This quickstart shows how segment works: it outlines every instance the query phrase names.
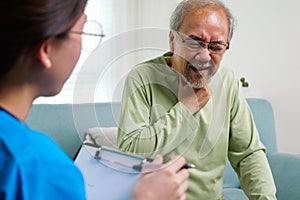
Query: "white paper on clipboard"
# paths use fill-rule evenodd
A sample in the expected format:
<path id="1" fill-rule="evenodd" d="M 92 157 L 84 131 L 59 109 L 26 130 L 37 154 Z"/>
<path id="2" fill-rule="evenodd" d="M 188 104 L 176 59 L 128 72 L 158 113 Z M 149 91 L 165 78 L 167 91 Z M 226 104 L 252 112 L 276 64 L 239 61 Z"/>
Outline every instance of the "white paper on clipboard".
<path id="1" fill-rule="evenodd" d="M 129 199 L 131 191 L 139 178 L 142 172 L 136 170 L 131 167 L 145 162 L 145 158 L 125 153 L 106 147 L 98 147 L 91 145 L 87 144 L 83 144 L 80 149 L 75 159 L 75 163 L 81 171 L 83 175 L 85 183 L 86 194 L 88 200 L 97 200 L 101 199 L 110 200 L 116 200 Z"/>

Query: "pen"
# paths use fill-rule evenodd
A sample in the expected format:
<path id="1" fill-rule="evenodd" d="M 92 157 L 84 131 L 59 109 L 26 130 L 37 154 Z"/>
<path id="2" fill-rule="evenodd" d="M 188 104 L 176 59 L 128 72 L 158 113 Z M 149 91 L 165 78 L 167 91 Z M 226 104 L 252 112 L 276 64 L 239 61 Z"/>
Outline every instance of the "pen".
<path id="1" fill-rule="evenodd" d="M 132 166 L 133 169 L 140 171 L 146 171 L 159 169 L 162 165 L 163 164 L 154 164 L 148 163 L 150 164 L 146 163 L 148 164 L 140 164 Z M 193 164 L 186 163 L 180 168 L 183 169 L 189 169 L 197 167 Z"/>
<path id="2" fill-rule="evenodd" d="M 197 167 L 193 164 L 191 164 L 185 163 L 182 167 L 181 169 L 187 169 L 194 168 Z"/>

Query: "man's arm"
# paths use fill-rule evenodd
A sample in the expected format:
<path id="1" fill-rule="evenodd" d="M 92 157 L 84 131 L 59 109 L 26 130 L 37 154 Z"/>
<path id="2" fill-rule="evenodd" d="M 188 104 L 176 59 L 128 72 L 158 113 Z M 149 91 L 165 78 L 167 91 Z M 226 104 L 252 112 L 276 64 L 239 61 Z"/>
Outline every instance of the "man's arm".
<path id="1" fill-rule="evenodd" d="M 259 135 L 255 125 L 253 117 L 250 109 L 244 97 L 240 94 L 239 94 L 232 108 L 230 134 L 230 138 L 229 149 L 228 153 L 229 159 L 233 167 L 238 174 L 241 186 L 249 199 L 257 199 L 261 200 L 268 199 L 276 199 L 275 195 L 276 189 L 270 168 L 265 153 L 266 149 L 259 139 Z"/>
<path id="2" fill-rule="evenodd" d="M 239 169 L 239 174 L 241 186 L 250 200 L 254 199 L 265 200 L 272 200 L 276 199 L 275 195 L 276 189 L 272 174 L 267 160 L 264 151 L 260 150 L 255 152 L 247 157 L 241 161 Z"/>

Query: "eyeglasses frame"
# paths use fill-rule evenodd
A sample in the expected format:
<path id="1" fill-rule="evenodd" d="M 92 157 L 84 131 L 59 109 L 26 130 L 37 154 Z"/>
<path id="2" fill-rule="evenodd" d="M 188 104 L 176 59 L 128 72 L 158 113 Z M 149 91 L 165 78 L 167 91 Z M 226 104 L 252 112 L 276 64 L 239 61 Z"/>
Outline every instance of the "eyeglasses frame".
<path id="1" fill-rule="evenodd" d="M 71 30 L 67 32 L 69 33 L 78 34 L 85 35 L 89 36 L 100 37 L 100 39 L 98 43 L 98 46 L 101 42 L 103 37 L 107 36 L 106 35 L 102 33 L 103 31 L 103 29 L 101 23 L 97 22 L 99 21 L 91 20 L 87 20 L 83 23 L 91 22 L 96 24 L 101 28 L 101 33 L 92 33 L 81 31 L 75 31 Z"/>
<path id="2" fill-rule="evenodd" d="M 188 36 L 187 37 L 189 38 L 185 39 L 184 39 L 178 31 L 171 31 L 174 33 L 175 32 L 177 36 L 178 35 L 182 42 L 182 43 L 186 44 L 186 46 L 194 50 L 198 50 L 203 48 L 207 48 L 210 53 L 215 54 L 223 54 L 228 48 L 229 50 L 229 43 L 225 44 L 225 43 L 220 41 L 210 42 L 205 42 L 200 40 L 196 40 L 191 38 Z M 224 46 L 225 47 L 222 51 L 218 52 L 214 52 L 209 46 L 212 44 L 219 44 Z M 189 46 L 186 41 L 188 40 L 192 40 L 198 43 L 199 47 L 195 48 Z"/>

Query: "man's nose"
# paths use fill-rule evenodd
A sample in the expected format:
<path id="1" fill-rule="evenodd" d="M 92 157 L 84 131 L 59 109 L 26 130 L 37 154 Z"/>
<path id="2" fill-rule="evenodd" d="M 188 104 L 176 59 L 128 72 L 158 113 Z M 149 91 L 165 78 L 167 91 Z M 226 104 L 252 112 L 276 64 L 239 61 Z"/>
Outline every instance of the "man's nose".
<path id="1" fill-rule="evenodd" d="M 196 55 L 195 58 L 197 61 L 205 63 L 205 62 L 209 62 L 211 59 L 210 53 L 207 47 L 203 47 L 198 50 Z"/>

